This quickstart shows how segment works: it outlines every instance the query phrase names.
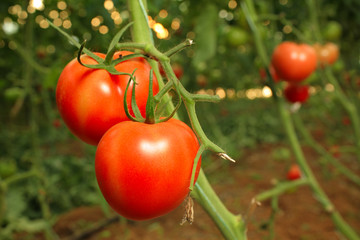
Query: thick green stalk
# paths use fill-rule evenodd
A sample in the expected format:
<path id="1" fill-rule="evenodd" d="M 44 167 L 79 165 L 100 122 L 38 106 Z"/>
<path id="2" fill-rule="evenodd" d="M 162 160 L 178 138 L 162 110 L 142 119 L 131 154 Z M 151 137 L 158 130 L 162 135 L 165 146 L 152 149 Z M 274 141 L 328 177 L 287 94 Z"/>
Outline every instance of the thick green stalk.
<path id="1" fill-rule="evenodd" d="M 246 238 L 245 224 L 243 218 L 234 215 L 228 211 L 209 184 L 202 170 L 200 172 L 192 194 L 200 205 L 207 211 L 218 227 L 226 239 L 235 240 L 245 240 Z M 128 0 L 128 4 L 130 11 L 131 17 L 134 22 L 132 35 L 135 43 L 143 43 L 150 45 L 148 49 L 153 49 L 153 40 L 151 35 L 151 31 L 148 26 L 147 19 L 144 15 L 147 11 L 142 7 L 146 5 L 145 1 L 137 0 Z M 168 74 L 170 71 L 170 77 L 174 87 L 178 90 L 182 91 L 182 95 L 189 111 L 190 117 L 197 127 L 198 122 L 195 111 L 195 102 L 190 100 L 192 96 L 187 94 L 180 84 L 178 86 L 173 75 L 169 60 L 163 58 L 162 63 L 164 64 L 165 70 Z M 164 85 L 162 79 L 158 78 L 160 90 Z M 167 110 L 170 114 L 174 107 L 172 106 Z M 157 64 L 155 68 L 156 71 L 158 69 Z M 210 142 L 210 140 L 205 140 L 205 142 Z"/>
<path id="2" fill-rule="evenodd" d="M 337 211 L 332 203 L 328 197 L 319 184 L 314 175 L 305 158 L 296 134 L 292 120 L 289 112 L 286 107 L 283 99 L 278 97 L 275 101 L 277 105 L 280 117 L 289 142 L 291 146 L 297 162 L 306 178 L 308 179 L 309 185 L 315 195 L 316 199 L 320 202 L 325 210 L 329 213 L 332 218 L 334 223 L 340 232 L 346 237 L 350 240 L 359 240 L 360 238 L 354 230 L 348 225 Z M 267 56 L 263 42 L 260 37 L 258 30 L 256 21 L 257 17 L 256 13 L 254 9 L 254 5 L 252 0 L 244 0 L 241 4 L 247 19 L 254 33 L 254 37 L 258 39 L 255 41 L 257 52 L 258 50 L 259 54 L 264 62 L 265 66 L 268 66 L 269 59 Z"/>
<path id="3" fill-rule="evenodd" d="M 315 0 L 306 0 L 307 5 L 311 24 L 309 24 L 312 29 L 312 34 L 313 32 L 316 41 L 321 42 L 322 38 L 318 20 L 318 15 L 316 9 L 317 9 L 316 2 Z"/>
<path id="4" fill-rule="evenodd" d="M 246 234 L 246 228 L 243 220 L 240 215 L 237 216 L 231 213 L 224 205 L 220 199 L 219 199 L 209 183 L 202 169 L 199 174 L 198 179 L 195 185 L 195 189 L 192 194 L 195 198 L 201 205 L 214 221 L 225 238 L 229 240 L 243 240 L 247 239 Z"/>

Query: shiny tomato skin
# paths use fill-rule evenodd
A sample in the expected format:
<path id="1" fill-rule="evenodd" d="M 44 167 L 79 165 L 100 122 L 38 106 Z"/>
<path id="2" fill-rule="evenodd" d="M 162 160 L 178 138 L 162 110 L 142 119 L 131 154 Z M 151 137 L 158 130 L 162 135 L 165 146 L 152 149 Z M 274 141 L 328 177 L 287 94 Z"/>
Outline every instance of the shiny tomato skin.
<path id="1" fill-rule="evenodd" d="M 307 85 L 291 84 L 287 84 L 284 90 L 284 95 L 287 100 L 292 103 L 298 102 L 301 103 L 305 103 L 309 96 L 309 86 Z"/>
<path id="2" fill-rule="evenodd" d="M 317 65 L 317 56 L 315 51 L 313 47 L 309 45 L 305 44 L 298 44 L 293 42 L 285 41 L 277 46 L 274 50 L 272 56 L 271 62 L 278 76 L 282 79 L 289 82 L 298 82 L 302 81 L 308 77 L 316 69 Z"/>
<path id="3" fill-rule="evenodd" d="M 101 69 L 91 69 L 83 66 L 74 58 L 63 70 L 59 78 L 56 91 L 56 100 L 59 111 L 64 121 L 72 133 L 85 142 L 92 145 L 96 145 L 105 132 L 112 126 L 122 121 L 128 120 L 123 107 L 124 93 L 129 79 L 129 75 L 112 75 L 105 70 Z M 137 83 L 136 88 L 136 101 L 143 116 L 145 116 L 145 110 L 148 93 L 150 70 L 150 65 L 142 58 L 134 58 L 118 64 L 115 68 L 120 72 L 132 73 L 134 69 Z M 83 64 L 96 64 L 96 61 L 87 56 L 81 56 Z M 114 58 L 131 54 L 131 52 L 125 51 L 115 53 Z M 154 80 L 153 89 L 155 95 L 158 91 L 158 83 L 154 74 Z M 127 102 L 131 112 L 130 104 L 132 84 L 128 91 Z M 99 57 L 104 58 L 105 54 L 96 53 Z"/>
<path id="4" fill-rule="evenodd" d="M 131 220 L 146 220 L 161 216 L 171 211 L 180 205 L 189 193 L 190 182 L 194 159 L 199 148 L 198 140 L 192 130 L 184 123 L 174 118 L 162 123 L 150 124 L 129 121 L 119 123 L 107 131 L 99 143 L 96 153 L 95 162 L 96 177 L 103 196 L 112 208 L 121 215 Z M 201 163 L 201 158 L 197 166 L 196 177 L 197 178 Z"/>

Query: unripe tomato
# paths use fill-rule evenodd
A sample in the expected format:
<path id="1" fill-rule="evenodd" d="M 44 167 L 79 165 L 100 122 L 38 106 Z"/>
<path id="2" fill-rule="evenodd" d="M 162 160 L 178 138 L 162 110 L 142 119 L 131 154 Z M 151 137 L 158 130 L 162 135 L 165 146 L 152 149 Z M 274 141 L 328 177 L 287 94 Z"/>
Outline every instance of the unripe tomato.
<path id="1" fill-rule="evenodd" d="M 293 181 L 291 180 L 295 180 L 301 178 L 301 171 L 298 165 L 296 164 L 292 164 L 287 174 L 287 179 Z"/>
<path id="2" fill-rule="evenodd" d="M 317 65 L 317 58 L 316 53 L 313 47 L 309 45 L 305 44 L 299 44 L 292 42 L 287 41 L 278 45 L 273 52 L 271 62 L 276 72 L 280 78 L 286 81 L 293 82 L 298 82 L 302 81 L 310 75 L 316 69 Z"/>
<path id="3" fill-rule="evenodd" d="M 326 40 L 330 41 L 334 41 L 338 40 L 341 36 L 342 32 L 342 27 L 340 23 L 336 21 L 329 21 L 325 27 L 323 31 L 323 35 Z"/>
<path id="4" fill-rule="evenodd" d="M 75 58 L 65 67 L 61 74 L 57 85 L 56 94 L 56 100 L 59 111 L 64 121 L 72 133 L 88 144 L 96 145 L 105 132 L 112 126 L 122 121 L 128 120 L 124 110 L 123 102 L 125 89 L 129 79 L 129 75 L 113 75 L 102 69 L 92 69 L 82 66 Z M 145 116 L 145 111 L 149 88 L 150 66 L 144 58 L 137 57 L 120 63 L 115 66 L 116 70 L 120 72 L 131 73 L 136 69 L 135 73 L 136 83 L 136 101 L 142 115 Z M 95 60 L 87 56 L 81 56 L 83 64 L 96 64 Z M 128 89 L 127 102 L 131 113 L 133 112 L 130 106 L 133 82 Z M 154 96 L 158 91 L 158 84 L 155 75 L 153 75 L 153 88 Z M 115 53 L 114 58 L 131 54 L 131 52 L 125 51 Z M 95 53 L 102 58 L 105 58 L 105 54 Z"/>
<path id="5" fill-rule="evenodd" d="M 199 148 L 198 140 L 192 130 L 184 123 L 174 118 L 162 123 L 149 124 L 130 121 L 122 122 L 114 126 L 107 131 L 99 143 L 96 153 L 95 168 L 97 181 L 104 197 L 111 207 L 122 216 L 134 220 L 145 220 L 155 218 L 170 212 L 181 204 L 188 194 L 194 160 Z M 197 178 L 201 163 L 200 158 L 196 170 L 195 181 Z"/>
<path id="6" fill-rule="evenodd" d="M 309 86 L 307 85 L 289 84 L 285 87 L 284 91 L 284 95 L 287 100 L 292 103 L 297 103 L 295 102 L 303 103 L 308 99 L 309 95 Z"/>
<path id="7" fill-rule="evenodd" d="M 338 59 L 339 55 L 339 49 L 337 45 L 333 43 L 329 42 L 324 45 L 318 44 L 318 43 L 313 45 L 314 48 L 317 54 L 317 57 L 320 64 L 320 66 L 330 65 L 332 64 Z"/>
<path id="8" fill-rule="evenodd" d="M 229 30 L 226 35 L 226 39 L 229 45 L 233 46 L 234 47 L 248 43 L 250 39 L 250 36 L 248 32 L 240 28 L 236 27 L 230 27 Z"/>

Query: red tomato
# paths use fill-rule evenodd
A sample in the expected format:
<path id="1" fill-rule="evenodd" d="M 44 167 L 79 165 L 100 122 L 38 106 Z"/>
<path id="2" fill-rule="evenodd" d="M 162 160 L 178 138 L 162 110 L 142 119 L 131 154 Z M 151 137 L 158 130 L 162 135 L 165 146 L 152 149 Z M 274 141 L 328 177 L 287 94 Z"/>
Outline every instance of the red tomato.
<path id="1" fill-rule="evenodd" d="M 286 81 L 293 82 L 299 82 L 303 80 L 309 76 L 316 69 L 317 65 L 317 57 L 314 48 L 309 45 L 305 44 L 297 44 L 293 42 L 287 42 L 287 41 L 278 45 L 275 49 L 272 55 L 272 64 L 276 72 L 280 78 Z"/>
<path id="2" fill-rule="evenodd" d="M 284 95 L 287 100 L 292 103 L 298 102 L 303 103 L 308 99 L 309 95 L 309 86 L 307 85 L 289 84 L 285 87 L 284 91 Z"/>
<path id="3" fill-rule="evenodd" d="M 295 180 L 301 178 L 301 171 L 298 165 L 296 164 L 292 164 L 287 174 L 287 179 L 290 180 Z"/>
<path id="4" fill-rule="evenodd" d="M 317 54 L 318 60 L 320 64 L 320 66 L 329 65 L 333 64 L 338 58 L 339 56 L 339 49 L 337 45 L 333 43 L 329 42 L 329 43 L 324 44 L 326 45 L 314 44 L 313 46 Z"/>
<path id="5" fill-rule="evenodd" d="M 162 123 L 150 124 L 128 121 L 119 123 L 108 130 L 99 143 L 96 153 L 95 168 L 98 184 L 106 200 L 113 209 L 121 215 L 129 219 L 138 220 L 145 220 L 158 217 L 171 211 L 181 204 L 189 192 L 190 182 L 194 159 L 199 148 L 198 140 L 192 130 L 184 123 L 174 118 Z M 196 181 L 201 163 L 200 158 L 196 171 Z"/>
<path id="6" fill-rule="evenodd" d="M 61 74 L 57 85 L 56 94 L 57 105 L 62 118 L 73 134 L 85 142 L 96 146 L 100 139 L 109 128 L 117 123 L 128 119 L 125 114 L 123 103 L 124 93 L 129 79 L 129 75 L 113 75 L 102 69 L 92 69 L 82 66 L 75 58 L 66 66 Z M 145 116 L 145 111 L 148 94 L 150 70 L 150 65 L 142 58 L 135 58 L 116 64 L 116 69 L 120 72 L 132 73 L 136 68 L 135 75 L 137 83 L 136 88 L 136 101 L 142 115 Z M 83 64 L 96 64 L 95 60 L 87 56 L 81 56 Z M 128 90 L 127 103 L 132 114 L 130 106 L 132 83 Z M 125 51 L 115 53 L 114 58 L 131 54 L 131 52 Z M 154 96 L 158 91 L 158 83 L 154 74 L 154 82 L 153 86 Z M 95 53 L 104 59 L 105 54 Z"/>

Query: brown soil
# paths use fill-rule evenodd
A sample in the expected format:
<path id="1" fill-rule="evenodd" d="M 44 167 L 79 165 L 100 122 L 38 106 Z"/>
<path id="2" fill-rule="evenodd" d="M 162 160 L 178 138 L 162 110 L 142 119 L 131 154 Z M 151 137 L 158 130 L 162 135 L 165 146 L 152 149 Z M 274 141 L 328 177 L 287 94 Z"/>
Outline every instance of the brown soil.
<path id="1" fill-rule="evenodd" d="M 248 235 L 248 240 L 268 239 L 269 233 L 268 221 L 272 210 L 269 200 L 264 202 L 250 216 L 246 216 L 252 198 L 263 191 L 271 188 L 276 180 L 285 180 L 287 169 L 294 159 L 278 160 L 274 159 L 273 154 L 274 146 L 267 145 L 247 151 L 236 164 L 219 166 L 211 165 L 205 169 L 215 190 L 228 208 L 233 212 L 242 214 L 247 217 Z M 137 239 L 148 240 L 167 239 L 208 240 L 223 239 L 218 229 L 201 207 L 195 203 L 195 220 L 192 225 L 186 224 L 180 226 L 184 208 L 180 207 L 169 214 L 154 220 L 142 222 L 134 222 L 121 219 L 103 228 L 84 239 L 95 240 L 128 240 Z M 274 239 L 279 240 L 297 239 L 302 240 L 334 240 L 343 239 L 336 230 L 331 219 L 315 198 L 311 190 L 305 185 L 280 196 L 279 201 L 279 209 L 275 218 Z M 305 148 L 306 156 L 323 188 L 343 217 L 360 234 L 360 187 L 352 183 L 332 169 L 322 164 L 318 156 L 312 150 Z M 60 216 L 54 228 L 62 239 L 106 218 L 99 206 L 85 206 L 73 210 Z M 340 158 L 359 174 L 360 170 L 351 165 L 351 159 L 345 155 Z M 209 161 L 222 161 L 219 159 L 213 160 L 207 159 Z"/>

